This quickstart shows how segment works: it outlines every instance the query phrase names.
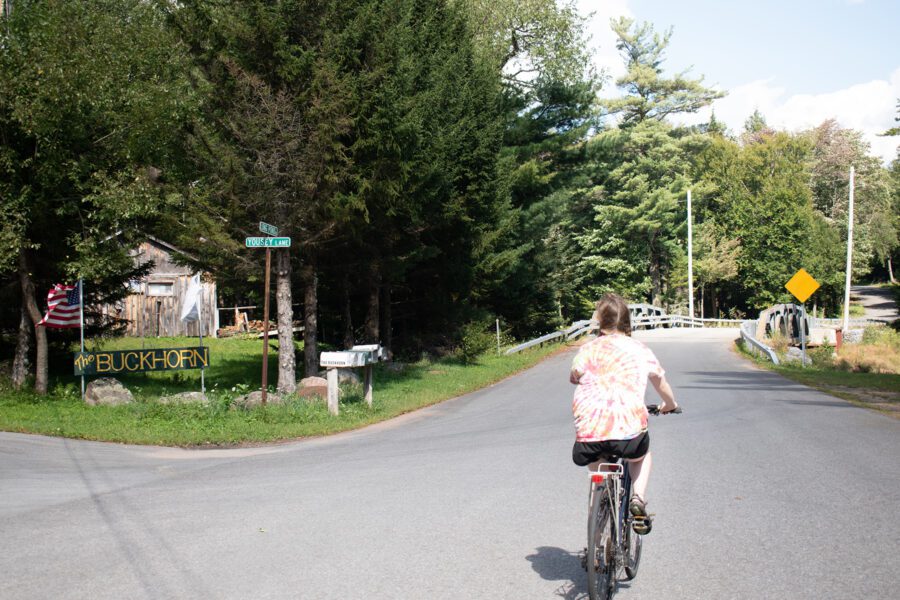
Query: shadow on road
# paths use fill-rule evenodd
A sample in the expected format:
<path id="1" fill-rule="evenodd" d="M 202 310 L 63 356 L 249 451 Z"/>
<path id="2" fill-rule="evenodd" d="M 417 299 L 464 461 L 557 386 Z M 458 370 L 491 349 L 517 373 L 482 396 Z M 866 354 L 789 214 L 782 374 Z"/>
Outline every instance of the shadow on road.
<path id="1" fill-rule="evenodd" d="M 557 596 L 566 600 L 580 600 L 588 597 L 586 575 L 581 565 L 581 559 L 578 553 L 573 553 L 560 548 L 543 546 L 536 549 L 535 553 L 526 557 L 532 568 L 542 579 L 550 581 L 562 581 L 561 586 L 554 591 Z"/>
<path id="2" fill-rule="evenodd" d="M 810 390 L 805 386 L 788 380 L 779 375 L 761 371 L 746 372 L 742 371 L 695 371 L 686 373 L 686 375 L 696 376 L 699 380 L 696 385 L 679 385 L 678 388 L 689 389 L 716 389 L 727 390 L 744 389 L 790 392 L 801 392 Z"/>

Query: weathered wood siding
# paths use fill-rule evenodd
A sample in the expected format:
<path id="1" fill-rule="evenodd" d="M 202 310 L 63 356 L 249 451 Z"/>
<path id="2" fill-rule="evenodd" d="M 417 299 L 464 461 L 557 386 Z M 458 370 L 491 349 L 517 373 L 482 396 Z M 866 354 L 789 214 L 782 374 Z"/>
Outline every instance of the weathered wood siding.
<path id="1" fill-rule="evenodd" d="M 107 318 L 125 322 L 124 336 L 162 337 L 179 336 L 198 336 L 199 331 L 198 322 L 184 323 L 180 319 L 185 294 L 189 286 L 192 275 L 189 268 L 179 266 L 172 262 L 170 253 L 163 246 L 147 241 L 132 253 L 138 263 L 143 264 L 152 260 L 155 264 L 153 270 L 144 281 L 133 283 L 132 292 L 117 306 L 104 306 L 101 311 Z M 202 278 L 201 312 L 204 336 L 214 337 L 216 333 L 216 316 L 217 309 L 216 284 L 206 274 Z M 161 295 L 160 291 L 171 292 Z"/>

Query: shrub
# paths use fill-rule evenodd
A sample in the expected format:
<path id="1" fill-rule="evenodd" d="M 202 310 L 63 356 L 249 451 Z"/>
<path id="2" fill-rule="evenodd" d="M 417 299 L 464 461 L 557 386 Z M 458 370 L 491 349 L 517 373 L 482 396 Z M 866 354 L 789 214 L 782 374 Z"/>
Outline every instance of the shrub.
<path id="1" fill-rule="evenodd" d="M 491 334 L 488 323 L 484 321 L 471 321 L 462 327 L 461 334 L 460 345 L 458 351 L 459 357 L 466 363 L 471 363 L 494 346 L 496 342 L 495 337 Z"/>

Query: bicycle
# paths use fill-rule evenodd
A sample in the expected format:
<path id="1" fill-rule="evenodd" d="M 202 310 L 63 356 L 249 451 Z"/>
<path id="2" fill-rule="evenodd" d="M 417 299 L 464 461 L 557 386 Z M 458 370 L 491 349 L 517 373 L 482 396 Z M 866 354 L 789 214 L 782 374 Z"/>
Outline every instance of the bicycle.
<path id="1" fill-rule="evenodd" d="M 616 462 L 599 463 L 597 471 L 590 471 L 590 482 L 588 532 L 588 544 L 583 557 L 583 566 L 587 571 L 590 600 L 608 600 L 615 592 L 619 581 L 630 581 L 635 578 L 640 562 L 643 536 L 636 534 L 632 527 L 634 519 L 628 509 L 631 493 L 631 477 L 621 457 L 611 456 Z M 648 412 L 653 415 L 661 414 L 659 405 L 647 405 Z M 668 414 L 678 414 L 682 412 L 680 407 Z"/>

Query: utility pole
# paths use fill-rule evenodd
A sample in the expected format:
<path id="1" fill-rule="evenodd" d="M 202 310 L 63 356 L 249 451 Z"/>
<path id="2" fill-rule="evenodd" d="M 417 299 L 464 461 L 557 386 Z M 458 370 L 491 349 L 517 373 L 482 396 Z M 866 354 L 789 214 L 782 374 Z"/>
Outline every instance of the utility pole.
<path id="1" fill-rule="evenodd" d="M 843 319 L 843 330 L 845 335 L 849 328 L 850 287 L 851 283 L 854 214 L 853 210 L 854 204 L 855 170 L 851 165 L 849 179 L 849 196 L 848 219 L 847 254 L 846 266 L 845 289 Z"/>
<path id="2" fill-rule="evenodd" d="M 688 242 L 687 248 L 688 260 L 688 283 L 689 293 L 688 297 L 689 315 L 693 320 L 694 316 L 693 277 L 692 260 L 692 220 L 691 209 L 692 203 L 691 190 L 687 189 L 687 220 Z M 693 321 L 691 326 L 693 327 Z"/>

